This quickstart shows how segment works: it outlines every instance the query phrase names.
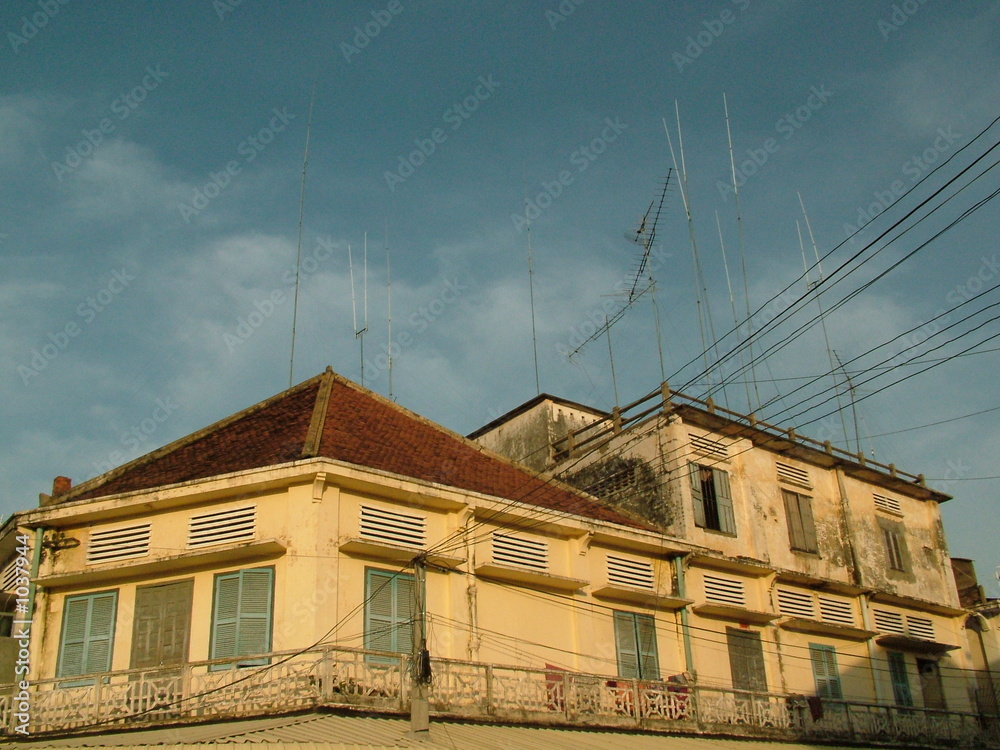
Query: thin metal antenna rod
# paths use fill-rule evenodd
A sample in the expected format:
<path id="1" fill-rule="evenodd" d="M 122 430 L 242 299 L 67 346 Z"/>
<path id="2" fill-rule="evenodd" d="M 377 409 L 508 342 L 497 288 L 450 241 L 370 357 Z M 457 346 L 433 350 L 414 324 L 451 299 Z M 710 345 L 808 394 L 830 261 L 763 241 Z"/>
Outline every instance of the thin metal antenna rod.
<path id="1" fill-rule="evenodd" d="M 355 278 L 354 280 L 352 249 L 350 244 L 348 244 L 349 268 L 352 296 L 352 305 L 353 327 L 352 329 L 356 338 L 358 333 L 357 320 Z"/>
<path id="2" fill-rule="evenodd" d="M 818 252 L 818 248 L 811 228 L 811 224 L 800 192 L 798 190 L 797 194 L 804 217 L 808 232 L 815 255 L 816 259 L 816 263 L 819 273 L 820 281 L 821 283 L 824 279 L 820 257 Z"/>
<path id="3" fill-rule="evenodd" d="M 755 370 L 755 359 L 753 353 L 753 332 L 751 328 L 751 308 L 749 296 L 747 277 L 745 247 L 742 223 L 742 214 L 740 205 L 731 132 L 727 98 L 723 93 L 727 134 L 731 166 L 737 221 L 738 238 L 740 250 L 746 311 L 747 336 L 746 337 L 748 353 L 750 364 L 750 372 L 759 411 L 761 402 Z"/>
<path id="4" fill-rule="evenodd" d="M 840 417 L 845 443 L 849 448 L 850 445 L 840 394 L 840 385 L 837 379 L 836 372 L 837 368 L 835 364 L 825 322 L 825 313 L 821 300 L 819 289 L 819 283 L 813 283 L 810 279 L 809 268 L 807 263 L 800 223 L 796 220 L 796 224 L 807 286 L 807 291 L 815 291 L 815 296 L 819 311 L 820 322 L 831 371 L 831 377 L 833 381 L 838 413 Z M 822 281 L 822 274 L 819 280 Z M 801 194 L 799 197 L 801 203 Z"/>
<path id="5" fill-rule="evenodd" d="M 364 233 L 363 256 L 363 326 L 360 330 L 356 330 L 355 335 L 360 341 L 361 377 L 361 385 L 364 386 L 365 365 L 364 350 L 364 337 L 368 329 L 367 318 L 367 232 Z"/>
<path id="6" fill-rule="evenodd" d="M 531 231 L 530 212 L 526 210 L 526 227 L 528 260 L 529 282 L 530 310 L 531 315 L 534 367 L 536 386 L 536 395 L 540 394 L 540 384 L 538 360 L 537 338 L 533 282 L 533 256 L 531 240 Z M 526 168 L 525 168 L 523 184 L 524 184 L 525 204 L 527 209 L 528 203 L 528 199 L 526 183 Z"/>
<path id="7" fill-rule="evenodd" d="M 731 307 L 734 323 L 734 327 L 737 333 L 738 342 L 742 344 L 742 338 L 740 332 L 738 317 L 736 310 L 734 296 L 732 288 L 722 230 L 718 210 L 715 214 L 724 266 Z M 744 383 L 746 391 L 748 413 L 753 411 L 750 393 L 750 387 L 749 382 L 744 376 Z M 745 372 L 745 370 L 742 347 L 740 347 L 740 372 Z"/>
<path id="8" fill-rule="evenodd" d="M 655 326 L 659 356 L 659 361 L 661 372 L 661 383 L 666 382 L 663 348 L 661 334 L 661 327 L 658 306 L 655 297 L 655 283 L 650 275 L 651 288 L 650 287 Z"/>
<path id="9" fill-rule="evenodd" d="M 304 209 L 304 201 L 310 136 L 317 85 L 318 76 L 315 75 L 312 88 L 304 152 L 300 196 L 300 205 L 298 229 L 296 271 L 293 309 L 293 319 L 291 337 L 291 346 L 289 376 L 289 389 L 293 384 L 294 360 L 297 320 L 297 315 L 299 292 Z"/>
<path id="10" fill-rule="evenodd" d="M 871 455 L 872 459 L 875 459 L 876 455 L 874 446 L 870 432 L 867 426 L 867 421 L 862 413 L 861 418 L 862 426 L 865 432 L 869 445 L 869 451 Z"/>
<path id="11" fill-rule="evenodd" d="M 694 240 L 693 221 L 691 226 L 692 244 L 692 249 L 695 267 L 696 284 L 700 286 L 702 296 L 704 300 L 705 310 L 705 317 L 708 323 L 708 330 L 715 356 L 715 366 L 719 368 L 720 387 L 722 388 L 724 401 L 727 408 L 729 406 L 725 380 L 719 360 L 718 346 L 711 312 L 710 301 L 703 271 L 700 262 L 700 254 Z M 678 103 L 675 99 L 675 106 L 678 135 L 679 151 L 681 156 L 682 172 L 682 182 L 687 186 L 685 155 Z M 711 389 L 711 379 L 710 374 L 706 372 L 706 383 Z M 688 213 L 691 214 L 690 201 L 688 201 Z"/>
<path id="12" fill-rule="evenodd" d="M 695 251 L 695 239 L 691 214 L 687 197 L 686 181 L 684 173 L 678 169 L 677 161 L 668 127 L 664 117 L 663 123 L 675 171 L 681 175 L 680 184 L 680 191 L 687 218 L 690 240 L 692 247 L 692 255 L 695 277 L 696 303 L 703 354 L 703 362 L 707 380 L 709 371 L 708 358 L 709 351 L 706 342 L 704 322 L 701 306 L 700 290 L 698 283 L 698 270 L 697 257 Z"/>
<path id="13" fill-rule="evenodd" d="M 610 328 L 607 324 L 607 315 L 606 318 L 606 323 L 605 330 L 606 330 L 610 361 L 614 395 L 615 399 L 615 407 L 619 407 L 619 400 L 617 388 L 616 379 L 613 356 L 610 333 Z"/>
<path id="14" fill-rule="evenodd" d="M 388 235 L 388 224 L 386 217 L 385 222 L 385 243 L 386 257 L 387 279 L 388 315 L 388 346 L 387 350 L 389 379 L 389 397 L 390 401 L 394 400 L 393 395 L 393 367 L 392 348 L 393 344 L 392 337 L 392 306 L 390 257 Z"/>
<path id="15" fill-rule="evenodd" d="M 860 438 L 858 426 L 858 421 L 855 398 L 855 388 L 848 373 L 844 367 L 835 349 L 833 353 L 836 358 L 838 364 L 843 373 L 848 384 L 848 388 L 850 396 L 852 412 L 852 417 L 854 424 L 856 452 L 861 454 Z"/>
<path id="16" fill-rule="evenodd" d="M 350 244 L 348 242 L 349 267 L 349 271 L 352 294 L 352 305 L 353 325 L 352 329 L 356 335 L 357 329 L 356 300 L 355 289 L 355 283 L 353 269 L 352 249 Z"/>

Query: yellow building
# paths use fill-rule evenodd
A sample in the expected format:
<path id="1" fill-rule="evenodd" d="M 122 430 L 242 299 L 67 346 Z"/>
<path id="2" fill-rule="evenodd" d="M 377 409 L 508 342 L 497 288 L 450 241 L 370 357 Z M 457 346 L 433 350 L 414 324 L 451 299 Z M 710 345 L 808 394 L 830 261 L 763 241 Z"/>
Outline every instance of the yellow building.
<path id="1" fill-rule="evenodd" d="M 425 625 L 431 672 L 430 709 L 438 715 L 780 737 L 981 739 L 987 730 L 972 709 L 964 652 L 964 617 L 951 576 L 937 505 L 948 497 L 925 488 L 918 479 L 661 390 L 626 412 L 605 413 L 542 396 L 466 440 L 328 371 L 293 388 L 75 488 L 61 477 L 39 508 L 14 515 L 0 535 L 7 620 L 24 643 L 27 674 L 0 700 L 8 733 L 98 730 L 255 716 L 329 706 L 407 712 L 417 625 Z M 426 571 L 426 594 L 414 576 L 414 560 Z"/>

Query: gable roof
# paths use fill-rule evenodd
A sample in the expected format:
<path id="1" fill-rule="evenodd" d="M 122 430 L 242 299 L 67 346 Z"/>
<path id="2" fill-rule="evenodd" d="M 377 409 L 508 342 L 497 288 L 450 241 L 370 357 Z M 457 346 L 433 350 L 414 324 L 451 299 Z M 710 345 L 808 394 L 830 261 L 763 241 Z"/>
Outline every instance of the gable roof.
<path id="1" fill-rule="evenodd" d="M 603 521 L 652 530 L 648 524 L 639 522 L 548 476 L 540 476 L 336 374 L 329 368 L 323 373 L 277 395 L 52 498 L 51 503 L 85 500 L 148 489 L 310 458 L 321 457 Z"/>

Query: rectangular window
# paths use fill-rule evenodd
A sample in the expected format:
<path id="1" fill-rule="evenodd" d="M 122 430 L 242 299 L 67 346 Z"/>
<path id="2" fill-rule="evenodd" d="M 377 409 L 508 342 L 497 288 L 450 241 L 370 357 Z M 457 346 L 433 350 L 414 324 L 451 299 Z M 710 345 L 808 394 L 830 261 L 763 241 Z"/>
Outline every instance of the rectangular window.
<path id="1" fill-rule="evenodd" d="M 813 515 L 811 508 L 811 498 L 791 491 L 782 490 L 789 532 L 790 546 L 793 550 L 816 553 L 818 549 Z"/>
<path id="2" fill-rule="evenodd" d="M 737 690 L 743 690 L 762 693 L 767 691 L 767 684 L 762 645 L 760 633 L 753 631 L 727 627 L 726 632 L 733 688 Z"/>
<path id="3" fill-rule="evenodd" d="M 409 654 L 413 648 L 414 580 L 412 575 L 372 569 L 366 569 L 364 645 L 366 649 Z M 367 661 L 384 662 L 393 662 L 389 657 L 368 656 Z"/>
<path id="4" fill-rule="evenodd" d="M 882 528 L 886 549 L 888 567 L 894 570 L 906 572 L 904 550 L 904 542 L 899 533 L 895 530 L 883 526 Z"/>
<path id="5" fill-rule="evenodd" d="M 257 568 L 215 575 L 212 634 L 210 653 L 210 659 L 259 655 L 268 653 L 271 649 L 274 568 Z M 240 659 L 231 664 L 212 666 L 213 670 L 260 665 L 268 663 L 268 658 Z"/>
<path id="6" fill-rule="evenodd" d="M 836 658 L 836 650 L 831 646 L 810 644 L 809 649 L 817 694 L 820 698 L 837 699 L 842 699 L 842 690 Z"/>
<path id="7" fill-rule="evenodd" d="M 905 655 L 899 652 L 888 652 L 887 655 L 894 696 L 895 704 L 901 706 L 913 706 L 912 694 L 910 688 L 906 664 Z"/>
<path id="8" fill-rule="evenodd" d="M 638 614 L 627 612 L 614 612 L 614 622 L 618 661 L 618 672 L 621 677 L 649 680 L 659 680 L 659 675 L 655 622 L 652 616 Z"/>
<path id="9" fill-rule="evenodd" d="M 117 603 L 117 590 L 90 594 L 65 597 L 63 619 L 57 675 L 62 678 L 110 671 L 114 637 Z"/>
<path id="10" fill-rule="evenodd" d="M 693 463 L 689 465 L 695 520 L 697 526 L 722 532 L 727 534 L 736 535 L 736 527 L 728 473 L 722 470 Z"/>

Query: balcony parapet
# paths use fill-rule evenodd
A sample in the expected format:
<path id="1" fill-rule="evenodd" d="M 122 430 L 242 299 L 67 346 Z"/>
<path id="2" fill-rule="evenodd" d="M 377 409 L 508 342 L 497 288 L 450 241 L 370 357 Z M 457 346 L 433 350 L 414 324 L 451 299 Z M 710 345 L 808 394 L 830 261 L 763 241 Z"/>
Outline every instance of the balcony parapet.
<path id="1" fill-rule="evenodd" d="M 969 713 L 810 698 L 799 695 L 748 692 L 666 680 L 636 680 L 613 676 L 432 658 L 431 713 L 439 718 L 464 717 L 496 722 L 599 727 L 788 740 L 870 742 L 904 745 L 1000 748 L 1000 734 L 996 719 L 991 723 Z M 407 714 L 409 695 L 409 658 L 403 655 L 331 646 L 299 652 L 276 652 L 259 656 L 268 664 L 242 669 L 221 669 L 227 660 L 203 661 L 165 669 L 119 671 L 87 676 L 91 684 L 81 686 L 79 678 L 37 680 L 30 685 L 28 732 L 32 734 L 95 734 L 159 726 L 275 715 L 331 707 L 397 714 Z M 0 732 L 14 736 L 20 721 L 15 715 L 13 686 L 0 687 Z"/>

